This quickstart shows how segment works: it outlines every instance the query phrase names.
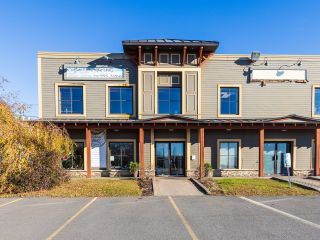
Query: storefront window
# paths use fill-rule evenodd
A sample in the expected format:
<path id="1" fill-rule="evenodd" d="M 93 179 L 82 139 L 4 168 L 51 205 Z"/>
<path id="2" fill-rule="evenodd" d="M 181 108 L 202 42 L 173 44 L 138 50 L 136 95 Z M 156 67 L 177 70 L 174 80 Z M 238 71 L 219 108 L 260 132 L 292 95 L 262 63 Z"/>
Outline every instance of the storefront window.
<path id="1" fill-rule="evenodd" d="M 320 115 L 320 88 L 314 88 L 314 114 L 316 115 Z"/>
<path id="2" fill-rule="evenodd" d="M 238 168 L 238 151 L 239 143 L 237 142 L 220 142 L 219 146 L 219 150 L 220 168 L 223 169 L 234 169 Z"/>
<path id="3" fill-rule="evenodd" d="M 110 87 L 110 114 L 127 114 L 132 115 L 133 113 L 133 88 L 131 87 Z"/>
<path id="4" fill-rule="evenodd" d="M 83 114 L 83 87 L 81 86 L 62 86 L 64 87 L 59 87 L 59 113 L 62 114 Z"/>
<path id="5" fill-rule="evenodd" d="M 84 142 L 75 142 L 75 150 L 71 157 L 69 159 L 65 160 L 62 161 L 62 164 L 65 169 L 74 170 L 84 170 Z"/>
<path id="6" fill-rule="evenodd" d="M 109 156 L 112 168 L 121 168 L 125 169 L 129 168 L 129 163 L 134 160 L 134 144 L 131 142 L 110 142 L 109 145 L 109 150 L 110 156 Z"/>

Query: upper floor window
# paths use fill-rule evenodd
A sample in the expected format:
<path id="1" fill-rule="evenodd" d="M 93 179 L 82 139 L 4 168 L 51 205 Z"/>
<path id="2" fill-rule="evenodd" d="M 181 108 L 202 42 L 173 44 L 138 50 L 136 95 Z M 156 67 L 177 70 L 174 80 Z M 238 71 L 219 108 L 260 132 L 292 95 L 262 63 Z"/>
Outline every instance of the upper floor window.
<path id="1" fill-rule="evenodd" d="M 59 86 L 59 114 L 84 114 L 83 87 L 81 86 Z"/>
<path id="2" fill-rule="evenodd" d="M 318 87 L 314 87 L 313 94 L 314 94 L 313 105 L 314 110 L 313 111 L 313 115 L 320 115 L 320 86 Z"/>
<path id="3" fill-rule="evenodd" d="M 238 87 L 220 87 L 220 105 L 219 114 L 222 115 L 239 115 L 240 113 L 240 103 L 239 105 L 240 100 L 239 96 L 240 88 Z"/>
<path id="4" fill-rule="evenodd" d="M 109 88 L 110 94 L 109 93 L 110 99 L 110 114 L 125 114 L 132 115 L 133 113 L 133 88 L 131 87 L 111 87 Z"/>
<path id="5" fill-rule="evenodd" d="M 172 53 L 171 56 L 171 64 L 180 64 L 180 54 L 176 53 Z"/>
<path id="6" fill-rule="evenodd" d="M 187 54 L 187 64 L 196 65 L 197 63 L 197 55 L 195 54 Z"/>
<path id="7" fill-rule="evenodd" d="M 159 63 L 162 64 L 168 64 L 169 62 L 169 54 L 167 53 L 160 53 L 159 56 Z"/>
<path id="8" fill-rule="evenodd" d="M 158 87 L 158 110 L 159 114 L 181 114 L 181 88 L 179 87 Z"/>
<path id="9" fill-rule="evenodd" d="M 239 150 L 238 152 L 239 146 L 239 142 L 237 141 L 223 141 L 219 142 L 219 162 L 220 166 L 218 166 L 222 169 L 234 169 L 238 168 L 239 156 Z"/>
<path id="10" fill-rule="evenodd" d="M 153 54 L 151 53 L 144 53 L 143 56 L 143 62 L 146 64 L 152 64 L 153 62 Z"/>

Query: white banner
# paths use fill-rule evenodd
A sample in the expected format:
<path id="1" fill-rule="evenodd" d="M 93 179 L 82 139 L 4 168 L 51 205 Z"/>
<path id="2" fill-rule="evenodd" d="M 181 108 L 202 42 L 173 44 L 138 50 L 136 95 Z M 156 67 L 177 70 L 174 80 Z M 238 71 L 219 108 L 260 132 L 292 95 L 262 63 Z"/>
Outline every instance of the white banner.
<path id="1" fill-rule="evenodd" d="M 106 134 L 104 130 L 103 132 L 99 133 L 92 133 L 91 136 L 91 167 L 94 168 L 106 168 Z"/>
<path id="2" fill-rule="evenodd" d="M 124 77 L 124 69 L 107 66 L 69 66 L 65 65 L 64 68 L 64 79 L 67 80 L 125 80 Z"/>
<path id="3" fill-rule="evenodd" d="M 300 81 L 307 80 L 307 74 L 306 70 L 282 69 L 276 70 L 274 70 L 273 70 L 253 69 L 251 73 L 251 79 L 252 81 L 271 80 L 285 80 Z"/>

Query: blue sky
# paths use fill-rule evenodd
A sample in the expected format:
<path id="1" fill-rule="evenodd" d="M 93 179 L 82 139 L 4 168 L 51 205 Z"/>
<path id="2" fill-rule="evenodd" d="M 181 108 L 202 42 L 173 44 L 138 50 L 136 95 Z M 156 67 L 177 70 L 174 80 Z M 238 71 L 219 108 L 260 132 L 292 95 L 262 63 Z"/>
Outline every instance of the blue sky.
<path id="1" fill-rule="evenodd" d="M 0 4 L 0 75 L 11 81 L 7 88 L 17 92 L 22 100 L 32 106 L 29 115 L 37 117 L 37 61 L 36 56 L 38 51 L 122 52 L 121 40 L 128 39 L 163 38 L 203 39 L 220 41 L 219 53 L 249 53 L 253 50 L 257 50 L 263 53 L 286 54 L 320 54 L 320 1 L 314 0 L 267 0 L 219 0 L 186 0 L 182 1 L 168 0 L 163 1 L 141 0 L 124 1 L 118 0 L 108 1 L 54 0 L 30 1 L 2 0 Z"/>

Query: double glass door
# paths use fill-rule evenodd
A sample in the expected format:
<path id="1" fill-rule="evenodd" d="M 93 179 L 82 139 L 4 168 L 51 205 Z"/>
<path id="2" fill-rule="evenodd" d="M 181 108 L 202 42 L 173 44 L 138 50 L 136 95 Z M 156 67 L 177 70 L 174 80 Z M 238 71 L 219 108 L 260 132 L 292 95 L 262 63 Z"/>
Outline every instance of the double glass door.
<path id="1" fill-rule="evenodd" d="M 289 142 L 265 142 L 264 145 L 264 171 L 265 175 L 283 175 L 287 174 L 287 170 L 284 166 L 285 156 L 286 158 L 286 153 L 291 153 L 291 143 Z"/>
<path id="2" fill-rule="evenodd" d="M 183 176 L 184 174 L 185 157 L 184 154 L 184 143 L 182 142 L 156 142 L 155 146 L 156 148 L 156 175 L 170 175 Z"/>

